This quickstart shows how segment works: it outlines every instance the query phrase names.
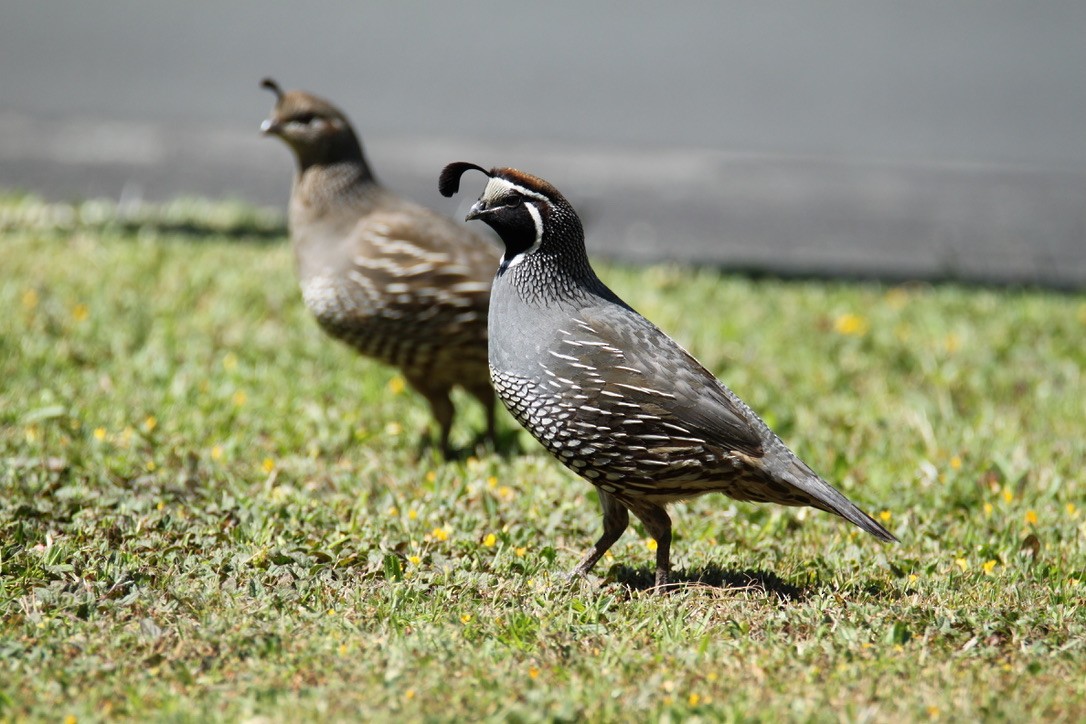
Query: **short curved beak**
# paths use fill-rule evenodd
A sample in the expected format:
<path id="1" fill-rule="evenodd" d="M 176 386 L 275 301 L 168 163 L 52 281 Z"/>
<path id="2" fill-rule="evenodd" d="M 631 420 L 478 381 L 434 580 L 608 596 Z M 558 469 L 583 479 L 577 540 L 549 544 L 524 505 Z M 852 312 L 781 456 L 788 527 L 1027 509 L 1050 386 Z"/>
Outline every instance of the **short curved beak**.
<path id="1" fill-rule="evenodd" d="M 480 199 L 472 206 L 465 218 L 466 221 L 474 220 L 479 218 L 488 210 L 483 201 Z"/>
<path id="2" fill-rule="evenodd" d="M 265 135 L 277 135 L 281 128 L 280 124 L 271 118 L 268 118 L 261 123 L 260 130 Z"/>

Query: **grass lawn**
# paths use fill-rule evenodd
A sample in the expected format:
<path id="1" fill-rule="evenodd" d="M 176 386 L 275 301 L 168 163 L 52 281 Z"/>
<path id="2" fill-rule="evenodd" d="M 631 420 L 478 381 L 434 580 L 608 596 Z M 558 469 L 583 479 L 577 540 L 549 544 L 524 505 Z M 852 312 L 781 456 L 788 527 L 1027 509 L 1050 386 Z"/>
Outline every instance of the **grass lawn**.
<path id="1" fill-rule="evenodd" d="M 489 719 L 513 721 L 651 718 L 854 720 L 1086 720 L 1086 297 L 1037 291 L 758 280 L 672 267 L 599 269 L 616 291 L 691 350 L 768 421 L 799 454 L 903 540 L 886 546 L 823 512 L 735 503 L 718 494 L 676 506 L 673 564 L 685 586 L 667 597 L 649 594 L 653 556 L 643 528 L 633 526 L 587 580 L 567 584 L 563 577 L 600 532 L 596 496 L 502 415 L 503 428 L 521 454 L 469 456 L 447 464 L 414 451 L 428 411 L 394 373 L 325 338 L 302 306 L 279 221 L 246 208 L 189 202 L 121 218 L 107 205 L 64 207 L 8 196 L 0 208 L 0 718 L 79 722 L 103 719 L 228 720 Z M 453 441 L 465 446 L 482 427 L 481 409 L 463 395 Z"/>

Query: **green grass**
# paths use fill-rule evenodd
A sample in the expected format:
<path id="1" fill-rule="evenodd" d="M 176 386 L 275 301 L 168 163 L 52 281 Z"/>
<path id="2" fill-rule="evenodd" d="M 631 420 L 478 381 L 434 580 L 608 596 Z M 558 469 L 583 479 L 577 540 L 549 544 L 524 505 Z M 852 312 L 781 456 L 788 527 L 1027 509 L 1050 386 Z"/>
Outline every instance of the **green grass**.
<path id="1" fill-rule="evenodd" d="M 59 207 L 11 197 L 0 204 L 0 717 L 10 719 L 351 720 L 372 718 L 542 720 L 702 717 L 707 720 L 1032 719 L 1079 721 L 1086 717 L 1086 501 L 1086 297 L 1034 291 L 756 280 L 678 268 L 601 268 L 608 284 L 685 345 L 763 415 L 804 458 L 900 536 L 902 544 L 887 547 L 822 512 L 742 504 L 714 495 L 675 507 L 674 566 L 687 585 L 667 597 L 646 592 L 653 557 L 640 527 L 631 528 L 589 580 L 568 584 L 562 578 L 600 531 L 592 487 L 568 473 L 503 416 L 524 453 L 451 462 L 414 458 L 417 433 L 429 420 L 423 403 L 385 369 L 324 338 L 301 305 L 279 221 L 244 208 L 192 203 L 122 215 L 105 206 Z M 479 407 L 462 395 L 453 441 L 464 446 L 483 425 Z"/>

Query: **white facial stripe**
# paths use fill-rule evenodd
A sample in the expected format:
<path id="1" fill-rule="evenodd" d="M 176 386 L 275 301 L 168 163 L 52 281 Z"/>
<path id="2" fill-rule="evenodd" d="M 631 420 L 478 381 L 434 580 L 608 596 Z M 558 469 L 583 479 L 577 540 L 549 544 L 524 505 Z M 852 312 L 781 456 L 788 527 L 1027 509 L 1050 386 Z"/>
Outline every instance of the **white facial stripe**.
<path id="1" fill-rule="evenodd" d="M 536 233 L 534 242 L 530 248 L 523 253 L 529 254 L 537 250 L 541 244 L 543 233 L 543 223 L 540 211 L 534 203 L 525 203 L 525 207 L 528 211 L 532 218 L 535 226 Z"/>
<path id="2" fill-rule="evenodd" d="M 503 255 L 501 266 L 504 269 L 515 266 L 523 261 L 525 257 L 536 251 L 541 245 L 543 233 L 543 224 L 541 214 L 535 203 L 525 203 L 524 205 L 532 218 L 535 226 L 536 233 L 534 242 L 528 249 L 509 260 Z"/>
<path id="3" fill-rule="evenodd" d="M 550 205 L 549 199 L 545 196 L 537 192 L 499 177 L 492 177 L 489 181 L 482 195 L 482 200 L 488 204 L 497 202 L 511 191 L 518 193 L 526 197 L 535 199 Z"/>

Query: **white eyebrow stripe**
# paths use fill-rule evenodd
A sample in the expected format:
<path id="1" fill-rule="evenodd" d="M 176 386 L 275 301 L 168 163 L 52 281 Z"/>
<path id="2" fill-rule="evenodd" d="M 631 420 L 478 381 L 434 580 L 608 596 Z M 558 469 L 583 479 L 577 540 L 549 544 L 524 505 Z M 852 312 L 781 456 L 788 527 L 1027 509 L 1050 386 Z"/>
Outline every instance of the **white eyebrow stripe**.
<path id="1" fill-rule="evenodd" d="M 483 195 L 483 199 L 489 203 L 497 200 L 511 191 L 514 191 L 520 194 L 546 203 L 551 206 L 551 199 L 540 193 L 500 177 L 492 177 L 485 188 Z"/>

